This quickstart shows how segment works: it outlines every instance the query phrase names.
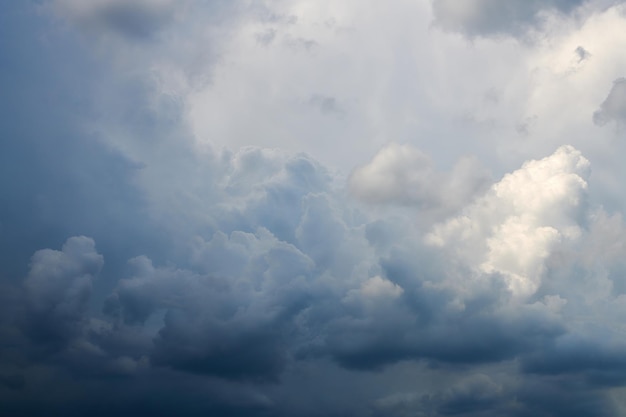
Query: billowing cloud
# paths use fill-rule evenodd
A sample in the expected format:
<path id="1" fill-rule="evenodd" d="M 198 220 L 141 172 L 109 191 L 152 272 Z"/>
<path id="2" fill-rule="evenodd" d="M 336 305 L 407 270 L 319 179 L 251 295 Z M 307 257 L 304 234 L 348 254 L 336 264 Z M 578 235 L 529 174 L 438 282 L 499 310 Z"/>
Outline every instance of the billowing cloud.
<path id="1" fill-rule="evenodd" d="M 594 387 L 620 384 L 621 344 L 612 340 L 594 341 L 585 330 L 568 326 L 569 301 L 578 296 L 558 274 L 582 260 L 581 271 L 592 271 L 594 266 L 575 254 L 556 270 L 552 260 L 556 249 L 575 251 L 582 239 L 613 264 L 623 249 L 620 232 L 610 236 L 603 232 L 620 221 L 600 214 L 592 217 L 584 203 L 589 171 L 589 162 L 576 149 L 566 146 L 545 159 L 530 161 L 501 180 L 464 210 L 461 216 L 435 226 L 431 234 L 400 239 L 397 243 L 372 245 L 364 228 L 370 220 L 346 220 L 348 213 L 336 207 L 339 197 L 329 186 L 325 171 L 301 156 L 282 158 L 272 153 L 249 149 L 227 159 L 232 164 L 220 182 L 223 203 L 213 215 L 233 232 L 216 231 L 209 237 L 189 236 L 187 266 L 157 265 L 144 255 L 130 260 L 130 277 L 119 280 L 104 303 L 105 318 L 96 319 L 87 306 L 94 278 L 104 263 L 89 237 L 70 238 L 60 251 L 47 249 L 36 252 L 24 282 L 27 324 L 26 333 L 34 343 L 51 332 L 58 336 L 57 356 L 35 356 L 41 365 L 69 370 L 75 378 L 116 375 L 130 382 L 170 373 L 184 379 L 207 378 L 217 384 L 209 389 L 213 403 L 203 405 L 203 410 L 222 409 L 235 413 L 252 412 L 246 407 L 229 405 L 218 387 L 225 383 L 236 393 L 251 383 L 264 393 L 250 398 L 252 411 L 281 413 L 288 405 L 277 403 L 284 378 L 293 378 L 297 368 L 328 361 L 344 373 L 373 372 L 384 377 L 395 364 L 406 362 L 426 363 L 433 369 L 508 367 L 523 376 L 522 383 L 496 380 L 499 370 L 460 378 L 448 390 L 413 393 L 385 392 L 368 406 L 373 415 L 429 412 L 434 415 L 453 415 L 463 409 L 467 415 L 485 415 L 496 412 L 552 412 L 569 409 L 558 398 L 564 387 L 547 381 L 555 375 L 581 385 L 580 394 L 611 416 L 607 398 Z M 290 221 L 280 224 L 274 216 L 257 216 L 260 207 L 279 207 L 287 196 L 299 209 L 282 215 Z M 30 387 L 34 372 L 6 373 L 7 387 Z M 523 378 L 536 378 L 557 396 L 557 400 L 547 400 Z M 616 296 L 607 294 L 585 301 L 598 321 L 603 319 L 598 303 Z M 154 389 L 183 389 L 182 381 Z M 580 358 L 591 351 L 596 359 L 584 362 Z M 24 384 L 10 382 L 21 374 Z M 513 257 L 512 252 L 525 253 L 525 257 Z"/>
<path id="2" fill-rule="evenodd" d="M 552 156 L 536 161 L 529 161 L 520 169 L 507 175 L 490 190 L 488 194 L 471 205 L 463 215 L 436 226 L 427 239 L 431 244 L 444 247 L 449 245 L 456 254 L 481 274 L 502 274 L 507 281 L 508 288 L 516 295 L 525 296 L 532 295 L 540 285 L 545 263 L 556 244 L 565 239 L 575 239 L 581 234 L 580 225 L 584 218 L 586 181 L 589 173 L 589 162 L 575 149 L 568 145 L 558 149 Z"/>
<path id="3" fill-rule="evenodd" d="M 293 246 L 279 241 L 266 230 L 262 229 L 255 234 L 233 232 L 230 237 L 218 232 L 209 242 L 197 241 L 193 255 L 202 273 L 168 268 L 157 268 L 145 257 L 131 260 L 138 274 L 121 282 L 107 302 L 104 311 L 128 324 L 143 323 L 154 313 L 165 313 L 163 326 L 156 337 L 152 360 L 155 365 L 169 366 L 189 372 L 213 375 L 236 379 L 244 378 L 276 380 L 284 368 L 288 342 L 286 333 L 293 331 L 293 317 L 310 304 L 313 295 L 307 283 L 312 273 L 313 261 Z"/>
<path id="4" fill-rule="evenodd" d="M 449 173 L 439 172 L 435 167 L 432 160 L 418 149 L 409 145 L 403 145 L 392 143 L 379 151 L 368 164 L 355 169 L 349 179 L 350 191 L 358 198 L 370 203 L 379 203 L 413 205 L 428 211 L 441 211 L 447 214 L 456 210 L 468 203 L 474 196 L 487 188 L 490 182 L 490 176 L 482 166 L 473 158 L 465 157 L 459 160 Z"/>
<path id="5" fill-rule="evenodd" d="M 0 105 L 0 261 L 0 402 L 6 415 L 80 415 L 371 416 L 616 416 L 625 414 L 626 227 L 624 223 L 623 141 L 615 140 L 621 129 L 597 129 L 588 117 L 604 99 L 602 86 L 626 72 L 618 51 L 626 43 L 622 8 L 613 1 L 493 2 L 400 2 L 382 5 L 377 1 L 147 2 L 49 0 L 7 4 L 0 18 L 1 86 L 5 98 Z M 621 122 L 621 78 L 596 113 L 596 123 Z M 539 34 L 537 42 L 520 42 L 507 36 L 469 42 L 430 27 L 433 20 L 445 29 L 475 36 Z"/>
<path id="6" fill-rule="evenodd" d="M 103 258 L 95 249 L 94 240 L 84 237 L 74 237 L 67 240 L 61 251 L 46 249 L 38 251 L 33 255 L 29 272 L 24 282 L 27 306 L 27 332 L 40 344 L 62 345 L 80 334 L 87 320 L 88 304 L 91 295 L 94 277 L 98 274 L 103 265 Z"/>

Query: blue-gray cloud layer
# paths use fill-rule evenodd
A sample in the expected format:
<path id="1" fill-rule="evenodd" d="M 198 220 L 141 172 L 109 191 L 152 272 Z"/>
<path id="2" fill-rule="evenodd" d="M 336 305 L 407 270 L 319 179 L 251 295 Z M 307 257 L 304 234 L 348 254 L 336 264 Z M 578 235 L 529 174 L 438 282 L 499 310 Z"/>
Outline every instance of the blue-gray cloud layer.
<path id="1" fill-rule="evenodd" d="M 575 148 L 564 146 L 547 158 L 528 162 L 490 187 L 489 175 L 475 161 L 460 160 L 449 175 L 434 171 L 427 157 L 407 146 L 390 145 L 350 176 L 349 187 L 365 204 L 350 199 L 343 180 L 308 155 L 252 147 L 222 151 L 199 146 L 182 121 L 184 107 L 154 91 L 158 88 L 143 74 L 126 73 L 87 46 L 110 41 L 133 45 L 151 43 L 175 20 L 173 3 L 98 1 L 88 8 L 70 0 L 57 3 L 79 30 L 64 27 L 30 2 L 8 6 L 0 19 L 1 90 L 0 203 L 0 414 L 10 416 L 67 415 L 120 416 L 156 415 L 285 416 L 452 416 L 613 416 L 619 413 L 609 393 L 626 382 L 626 349 L 617 328 L 625 311 L 621 305 L 626 286 L 622 219 L 587 203 L 589 163 Z M 610 99 L 600 109 L 607 118 L 621 118 Z M 536 4 L 520 5 L 513 12 L 534 17 Z M 337 108 L 325 98 L 310 102 L 326 112 Z M 210 6 L 233 19 L 231 6 L 216 2 Z M 415 216 L 431 219 L 433 209 L 439 222 L 425 227 Z M 379 203 L 402 206 L 381 215 Z M 576 5 L 557 1 L 552 6 L 565 11 Z"/>

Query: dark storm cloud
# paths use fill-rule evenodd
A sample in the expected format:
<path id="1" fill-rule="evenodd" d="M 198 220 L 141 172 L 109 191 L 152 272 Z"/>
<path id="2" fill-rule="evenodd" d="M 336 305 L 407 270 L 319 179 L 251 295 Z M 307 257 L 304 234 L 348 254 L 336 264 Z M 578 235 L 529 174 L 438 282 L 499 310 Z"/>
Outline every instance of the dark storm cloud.
<path id="1" fill-rule="evenodd" d="M 61 251 L 50 249 L 36 252 L 24 282 L 26 299 L 43 300 L 46 311 L 62 311 L 38 323 L 45 331 L 52 330 L 61 342 L 54 355 L 43 356 L 36 352 L 27 360 L 66 375 L 68 390 L 79 381 L 113 380 L 124 386 L 140 384 L 132 393 L 143 397 L 149 388 L 175 392 L 159 400 L 160 410 L 139 406 L 136 399 L 126 397 L 116 406 L 102 404 L 87 388 L 64 409 L 80 413 L 93 407 L 130 416 L 132 409 L 165 414 L 179 401 L 196 398 L 193 393 L 184 393 L 186 385 L 203 377 L 215 382 L 208 398 L 184 413 L 217 412 L 227 415 L 281 415 L 281 406 L 260 395 L 249 407 L 233 405 L 224 400 L 222 390 L 237 392 L 247 384 L 280 386 L 284 373 L 297 362 L 329 357 L 348 370 L 384 372 L 385 368 L 404 360 L 426 361 L 431 366 L 452 369 L 506 361 L 541 353 L 565 329 L 545 307 L 521 305 L 508 310 L 510 296 L 497 274 L 463 301 L 463 308 L 455 307 L 456 290 L 437 286 L 449 273 L 442 253 L 418 245 L 407 248 L 396 246 L 399 227 L 384 228 L 394 235 L 373 246 L 386 256 L 371 256 L 366 238 L 377 240 L 375 229 L 381 224 L 355 228 L 344 220 L 345 214 L 333 206 L 327 171 L 308 158 L 250 148 L 223 157 L 220 208 L 207 207 L 218 221 L 234 230 L 193 237 L 187 267 L 156 266 L 146 257 L 133 258 L 130 277 L 119 281 L 105 304 L 106 320 L 95 320 L 87 312 L 88 286 L 103 263 L 89 238 L 70 238 Z M 429 409 L 432 415 L 487 415 L 507 408 L 513 394 L 483 380 L 399 406 L 394 404 L 387 416 Z M 54 399 L 43 397 L 31 386 L 37 377 L 28 365 L 21 373 L 10 373 L 24 378 L 23 388 L 43 404 Z M 365 253 L 366 269 L 380 273 L 364 281 L 347 279 Z M 581 394 L 604 406 L 604 397 L 581 390 Z M 570 408 L 546 399 L 545 410 Z M 30 340 L 47 336 L 47 332 L 27 330 Z M 105 384 L 108 395 L 119 395 L 119 389 Z M 146 382 L 176 375 L 175 382 Z M 566 376 L 572 372 L 561 368 L 555 375 Z M 37 414 L 39 409 L 34 405 L 30 413 Z M 535 400 L 530 392 L 528 404 Z"/>
<path id="2" fill-rule="evenodd" d="M 433 7 L 436 21 L 438 25 L 447 30 L 460 32 L 470 36 L 487 36 L 508 34 L 517 35 L 523 34 L 527 29 L 542 25 L 542 12 L 551 11 L 557 11 L 561 13 L 570 13 L 579 6 L 585 3 L 585 0 L 552 0 L 548 1 L 534 0 L 509 0 L 505 1 L 493 0 L 469 0 L 461 2 L 453 0 L 434 0 Z"/>
<path id="3" fill-rule="evenodd" d="M 311 275 L 312 261 L 292 246 L 275 240 L 267 231 L 261 231 L 258 236 L 235 231 L 229 238 L 219 232 L 210 242 L 198 242 L 195 256 L 202 270 L 210 271 L 210 275 L 171 269 L 155 269 L 146 258 L 135 260 L 140 273 L 129 280 L 121 281 L 115 293 L 108 299 L 105 310 L 109 314 L 120 317 L 128 323 L 144 322 L 154 311 L 168 309 L 163 325 L 154 341 L 153 363 L 158 366 L 168 366 L 188 372 L 206 374 L 231 379 L 277 380 L 285 365 L 288 346 L 287 334 L 294 331 L 293 317 L 309 304 L 310 296 L 306 281 Z"/>
<path id="4" fill-rule="evenodd" d="M 626 121 L 626 78 L 618 78 L 613 83 L 613 85 L 606 99 L 601 103 L 600 107 L 593 115 L 593 121 L 597 126 L 602 126 L 612 121 L 616 122 L 620 124 Z"/>
<path id="5" fill-rule="evenodd" d="M 565 335 L 554 340 L 542 350 L 534 353 L 523 359 L 523 371 L 530 373 L 544 375 L 578 375 L 590 384 L 595 385 L 622 386 L 626 380 L 626 354 L 624 354 L 624 346 L 615 345 L 599 334 L 597 339 L 592 340 L 572 335 Z"/>
<path id="6" fill-rule="evenodd" d="M 258 324 L 243 326 L 232 322 L 210 323 L 210 318 L 196 319 L 185 314 L 170 310 L 165 318 L 165 326 L 159 331 L 159 335 L 155 342 L 155 349 L 152 359 L 154 365 L 159 366 L 164 365 L 187 372 L 217 376 L 227 379 L 243 380 L 276 381 L 284 369 L 286 360 L 285 344 L 281 323 Z"/>
<path id="7" fill-rule="evenodd" d="M 523 381 L 515 392 L 517 407 L 512 407 L 511 415 L 522 417 L 541 416 L 565 416 L 588 417 L 596 416 L 615 417 L 621 415 L 618 409 L 606 393 L 587 386 L 574 379 L 563 378 L 559 379 L 534 379 L 530 378 Z"/>
<path id="8" fill-rule="evenodd" d="M 293 320 L 300 311 L 308 306 L 315 290 L 309 284 L 317 261 L 318 268 L 333 267 L 332 246 L 318 247 L 316 236 L 321 232 L 325 239 L 332 235 L 335 224 L 324 226 L 324 214 L 329 214 L 324 198 L 308 196 L 325 190 L 329 181 L 324 170 L 304 155 L 285 158 L 281 153 L 248 148 L 234 155 L 226 156 L 230 166 L 224 168 L 223 190 L 232 200 L 217 209 L 215 213 L 224 229 L 235 229 L 228 235 L 220 230 L 208 238 L 195 237 L 191 253 L 191 270 L 153 266 L 149 258 L 141 257 L 130 261 L 135 273 L 131 278 L 121 280 L 112 295 L 106 300 L 104 312 L 123 326 L 143 325 L 153 314 L 167 311 L 163 326 L 154 340 L 154 349 L 143 353 L 150 355 L 153 365 L 169 367 L 183 371 L 237 380 L 276 381 L 285 366 L 291 341 L 286 336 L 295 332 Z M 294 244 L 308 248 L 310 256 L 305 255 Z"/>
<path id="9" fill-rule="evenodd" d="M 564 331 L 558 323 L 552 322 L 543 314 L 531 311 L 520 311 L 514 316 L 508 316 L 497 307 L 481 299 L 474 311 L 448 311 L 441 305 L 428 307 L 420 306 L 417 312 L 403 312 L 397 308 L 391 308 L 387 311 L 365 311 L 358 315 L 351 312 L 333 321 L 329 331 L 327 342 L 330 353 L 341 365 L 351 369 L 374 370 L 399 361 L 410 359 L 452 364 L 475 364 L 497 362 L 511 359 L 522 353 L 540 348 L 547 342 Z M 452 300 L 435 292 L 423 291 L 418 299 L 424 300 L 430 295 L 433 300 L 449 304 Z M 407 292 L 407 299 L 416 294 Z"/>
<path id="10" fill-rule="evenodd" d="M 169 416 L 173 415 L 194 416 L 210 415 L 227 416 L 260 416 L 277 415 L 271 412 L 272 404 L 264 395 L 251 388 L 229 385 L 187 375 L 183 377 L 173 372 L 158 372 L 147 375 L 139 375 L 132 378 L 109 377 L 75 379 L 60 370 L 46 369 L 46 372 L 31 376 L 36 381 L 26 386 L 24 390 L 0 394 L 3 404 L 2 415 L 19 416 L 74 416 L 89 415 L 106 417 L 111 416 Z"/>
<path id="11" fill-rule="evenodd" d="M 325 335 L 324 344 L 303 347 L 299 354 L 304 356 L 329 355 L 340 365 L 348 369 L 376 371 L 403 360 L 424 360 L 433 364 L 456 364 L 461 365 L 499 362 L 512 359 L 523 353 L 536 351 L 566 331 L 559 320 L 541 307 L 521 306 L 514 310 L 506 309 L 510 295 L 497 275 L 492 277 L 471 297 L 465 299 L 463 308 L 455 308 L 456 291 L 438 288 L 436 283 L 446 277 L 445 262 L 424 248 L 412 248 L 411 252 L 395 248 L 390 257 L 381 260 L 380 265 L 385 279 L 375 277 L 357 289 L 349 290 L 347 295 L 326 308 L 332 308 L 332 318 L 319 332 Z M 324 314 L 313 306 L 310 314 Z"/>

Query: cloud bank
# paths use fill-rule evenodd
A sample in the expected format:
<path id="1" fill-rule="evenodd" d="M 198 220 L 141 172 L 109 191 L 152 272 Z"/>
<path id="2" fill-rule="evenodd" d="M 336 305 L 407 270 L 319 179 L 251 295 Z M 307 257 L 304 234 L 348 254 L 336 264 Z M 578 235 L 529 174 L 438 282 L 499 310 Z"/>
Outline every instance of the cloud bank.
<path id="1" fill-rule="evenodd" d="M 91 3 L 57 0 L 2 6 L 0 53 L 11 58 L 0 69 L 1 102 L 0 183 L 0 414 L 14 416 L 60 415 L 381 416 L 613 416 L 624 415 L 626 252 L 620 133 L 624 61 L 607 66 L 623 42 L 617 35 L 604 43 L 602 28 L 623 28 L 622 6 L 613 2 L 468 2 L 463 6 L 444 1 L 379 6 L 378 2 L 195 2 L 99 0 Z M 530 30 L 552 40 L 546 44 L 511 41 Z M 449 31 L 482 38 L 470 46 Z M 555 30 L 546 29 L 544 16 L 559 15 Z M 482 63 L 503 53 L 511 59 L 487 66 Z M 528 121 L 524 136 L 519 134 L 519 120 Z M 600 128 L 614 121 L 619 129 Z"/>

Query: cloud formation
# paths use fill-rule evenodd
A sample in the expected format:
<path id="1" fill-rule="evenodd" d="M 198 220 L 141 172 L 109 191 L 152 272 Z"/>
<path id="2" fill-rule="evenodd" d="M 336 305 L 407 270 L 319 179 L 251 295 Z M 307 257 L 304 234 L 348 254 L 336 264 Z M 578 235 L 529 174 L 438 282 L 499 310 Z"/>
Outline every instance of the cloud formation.
<path id="1" fill-rule="evenodd" d="M 170 23 L 174 18 L 176 13 L 184 4 L 165 0 L 149 1 L 137 0 L 129 2 L 114 0 L 99 0 L 87 3 L 74 0 L 57 0 L 53 4 L 59 14 L 69 18 L 88 31 L 108 31 L 133 40 L 147 40 L 155 35 Z"/>
<path id="2" fill-rule="evenodd" d="M 554 11 L 562 13 L 569 13 L 586 2 L 582 0 L 521 1 L 473 0 L 462 2 L 457 2 L 453 0 L 434 0 L 433 7 L 436 21 L 442 28 L 452 31 L 457 31 L 472 36 L 486 36 L 510 34 L 518 35 L 535 26 L 541 26 L 545 17 L 545 13 Z"/>
<path id="3" fill-rule="evenodd" d="M 36 252 L 32 258 L 29 272 L 24 281 L 27 306 L 27 332 L 39 344 L 63 345 L 80 334 L 85 324 L 88 302 L 91 295 L 94 277 L 99 273 L 103 265 L 103 257 L 96 252 L 94 240 L 82 236 L 68 239 L 60 251 L 45 249 Z"/>
<path id="4" fill-rule="evenodd" d="M 464 6 L 443 1 L 384 4 L 374 1 L 148 2 L 50 0 L 42 3 L 11 3 L 0 18 L 0 54 L 10 58 L 1 66 L 0 151 L 0 414 L 28 416 L 46 415 L 386 416 L 617 416 L 625 413 L 626 239 L 620 129 L 598 129 L 594 124 L 621 122 L 621 77 L 590 121 L 602 97 L 602 85 L 626 71 L 617 51 L 626 45 L 620 6 L 610 2 L 469 2 Z M 546 42 L 522 43 L 500 34 L 517 35 L 539 31 Z M 467 43 L 446 31 L 491 38 Z M 521 121 L 533 120 L 523 136 L 514 131 Z M 548 29 L 542 23 L 545 16 L 559 16 Z M 433 19 L 447 31 L 430 30 Z"/>
<path id="5" fill-rule="evenodd" d="M 476 160 L 469 157 L 462 158 L 455 164 L 450 173 L 437 172 L 430 158 L 419 150 L 411 146 L 392 143 L 379 151 L 368 164 L 355 169 L 349 179 L 350 190 L 356 197 L 370 203 L 378 203 L 412 205 L 428 211 L 441 211 L 447 214 L 454 211 L 467 204 L 477 194 L 486 189 L 490 181 L 490 176 Z"/>
<path id="6" fill-rule="evenodd" d="M 457 258 L 464 259 L 482 274 L 500 274 L 504 276 L 512 293 L 523 297 L 532 295 L 540 284 L 545 262 L 556 244 L 566 239 L 577 239 L 581 233 L 580 226 L 584 218 L 586 181 L 589 174 L 589 162 L 575 149 L 569 146 L 560 147 L 552 156 L 536 161 L 529 161 L 520 169 L 507 175 L 490 190 L 488 194 L 471 205 L 463 215 L 436 226 L 427 239 L 431 244 L 442 247 L 451 246 Z"/>
<path id="7" fill-rule="evenodd" d="M 589 242 L 611 219 L 591 216 L 584 202 L 590 163 L 575 149 L 566 145 L 547 158 L 526 162 L 522 168 L 505 176 L 463 211 L 462 215 L 435 226 L 423 244 L 417 235 L 400 245 L 372 247 L 362 229 L 363 223 L 349 224 L 329 204 L 338 197 L 324 184 L 319 195 L 303 192 L 314 188 L 315 169 L 308 162 L 286 159 L 262 173 L 251 169 L 273 165 L 251 163 L 273 155 L 249 149 L 236 156 L 225 187 L 239 205 L 229 205 L 239 219 L 239 226 L 257 225 L 255 231 L 215 232 L 210 239 L 193 237 L 188 267 L 157 266 L 146 256 L 130 259 L 131 275 L 119 281 L 104 303 L 104 319 L 91 316 L 87 307 L 94 277 L 102 268 L 103 260 L 89 237 L 70 238 L 60 251 L 48 249 L 35 252 L 24 286 L 27 304 L 25 333 L 36 345 L 48 340 L 55 343 L 55 357 L 47 355 L 44 363 L 72 370 L 74 376 L 120 374 L 132 379 L 167 372 L 216 380 L 235 385 L 279 386 L 295 367 L 326 360 L 350 372 L 374 372 L 383 375 L 396 364 L 413 360 L 434 367 L 477 367 L 522 364 L 516 372 L 541 381 L 557 393 L 564 388 L 545 379 L 555 375 L 593 387 L 621 383 L 622 349 L 611 340 L 596 341 L 584 330 L 567 326 L 568 302 L 581 295 L 563 291 L 551 260 L 556 252 L 575 251 L 581 241 Z M 464 409 L 468 416 L 513 411 L 513 397 L 522 398 L 522 414 L 564 409 L 559 401 L 537 405 L 541 394 L 528 386 L 494 381 L 487 374 L 470 374 L 445 391 L 427 394 L 390 394 L 370 404 L 371 413 L 402 415 L 418 411 L 450 416 Z M 291 214 L 293 221 L 277 225 L 275 217 L 253 217 L 264 204 L 285 202 L 284 193 L 298 200 L 302 208 Z M 240 194 L 244 172 L 262 186 L 253 193 Z M 605 400 L 579 389 L 601 408 Z M 582 257 L 574 256 L 557 269 L 563 271 Z M 586 301 L 595 310 L 600 299 Z M 241 206 L 242 196 L 254 196 Z M 592 351 L 594 360 L 582 361 Z M 281 404 L 270 407 L 280 414 Z M 319 246 L 324 241 L 332 253 Z"/>

